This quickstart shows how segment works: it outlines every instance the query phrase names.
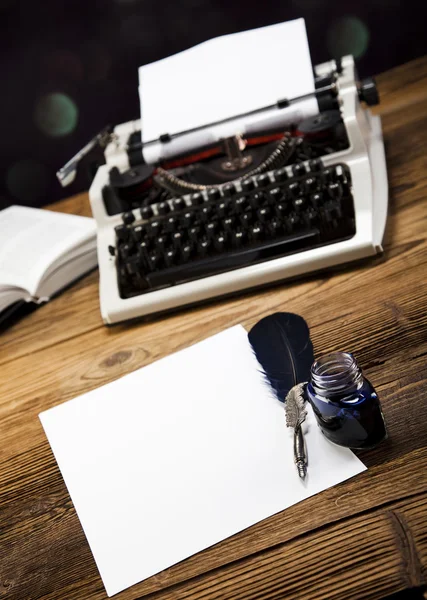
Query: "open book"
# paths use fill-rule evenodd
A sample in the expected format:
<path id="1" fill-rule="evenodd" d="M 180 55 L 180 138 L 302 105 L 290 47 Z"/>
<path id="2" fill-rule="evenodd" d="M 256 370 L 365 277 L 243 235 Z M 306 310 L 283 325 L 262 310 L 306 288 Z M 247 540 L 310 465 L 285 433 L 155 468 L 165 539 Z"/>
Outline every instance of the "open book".
<path id="1" fill-rule="evenodd" d="M 40 303 L 46 301 L 53 295 L 86 272 L 95 267 L 97 263 L 96 250 L 96 222 L 90 218 L 52 212 L 44 210 L 19 206 L 12 206 L 0 212 L 0 314 L 11 306 L 23 301 Z"/>

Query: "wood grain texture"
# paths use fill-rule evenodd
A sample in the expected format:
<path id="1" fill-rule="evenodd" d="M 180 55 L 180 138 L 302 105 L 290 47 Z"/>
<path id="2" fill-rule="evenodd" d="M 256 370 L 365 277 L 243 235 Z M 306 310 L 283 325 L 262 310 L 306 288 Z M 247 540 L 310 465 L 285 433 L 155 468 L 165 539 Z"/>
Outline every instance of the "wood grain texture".
<path id="1" fill-rule="evenodd" d="M 353 351 L 380 394 L 389 431 L 389 440 L 378 448 L 360 455 L 369 468 L 361 475 L 286 510 L 118 595 L 118 600 L 155 599 L 350 599 L 376 599 L 409 587 L 427 585 L 427 419 L 426 386 L 427 322 L 426 308 L 427 288 L 426 195 L 427 59 L 421 59 L 379 77 L 390 188 L 390 212 L 384 256 L 267 289 L 150 321 L 104 327 L 99 314 L 96 271 L 0 336 L 0 597 L 15 600 L 99 600 L 107 598 L 71 501 L 37 417 L 39 412 L 116 378 L 239 322 L 249 329 L 259 318 L 279 309 L 303 314 L 310 326 L 316 355 L 338 348 Z M 53 205 L 52 210 L 91 214 L 86 194 Z"/>

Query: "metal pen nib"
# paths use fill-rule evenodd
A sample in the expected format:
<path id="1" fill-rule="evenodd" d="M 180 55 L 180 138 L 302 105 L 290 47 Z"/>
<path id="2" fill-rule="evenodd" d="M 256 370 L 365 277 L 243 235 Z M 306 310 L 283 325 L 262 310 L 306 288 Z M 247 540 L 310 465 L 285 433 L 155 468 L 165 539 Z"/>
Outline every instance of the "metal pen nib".
<path id="1" fill-rule="evenodd" d="M 295 429 L 294 434 L 294 459 L 299 475 L 301 479 L 305 479 L 307 472 L 307 459 L 305 445 L 304 437 L 302 431 L 301 425 Z"/>
<path id="2" fill-rule="evenodd" d="M 297 467 L 298 473 L 301 479 L 305 479 L 307 472 L 307 456 L 302 428 L 302 424 L 307 416 L 307 412 L 305 408 L 304 390 L 306 383 L 304 382 L 296 385 L 290 390 L 285 399 L 286 425 L 294 429 L 294 460 Z"/>

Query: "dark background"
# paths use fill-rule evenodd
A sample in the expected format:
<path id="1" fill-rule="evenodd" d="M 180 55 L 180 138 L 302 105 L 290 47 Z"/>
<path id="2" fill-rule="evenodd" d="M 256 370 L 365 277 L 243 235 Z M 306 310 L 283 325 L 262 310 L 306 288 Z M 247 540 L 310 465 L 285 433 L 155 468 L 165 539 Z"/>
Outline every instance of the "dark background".
<path id="1" fill-rule="evenodd" d="M 425 2 L 395 0 L 321 1 L 315 0 L 265 1 L 185 0 L 166 3 L 156 0 L 44 0 L 40 2 L 0 0 L 0 70 L 2 81 L 0 97 L 0 208 L 16 203 L 38 206 L 49 203 L 87 188 L 87 180 L 82 174 L 70 188 L 61 189 L 54 173 L 97 132 L 107 124 L 116 124 L 139 117 L 137 69 L 140 65 L 157 60 L 215 36 L 245 30 L 299 17 L 305 17 L 313 64 L 348 53 L 356 57 L 360 76 L 373 75 L 427 53 Z"/>

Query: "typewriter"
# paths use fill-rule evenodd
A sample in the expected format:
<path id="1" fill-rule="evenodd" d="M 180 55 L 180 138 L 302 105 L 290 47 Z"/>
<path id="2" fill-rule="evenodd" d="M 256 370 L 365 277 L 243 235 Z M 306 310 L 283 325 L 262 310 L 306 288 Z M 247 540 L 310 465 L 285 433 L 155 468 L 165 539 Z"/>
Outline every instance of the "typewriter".
<path id="1" fill-rule="evenodd" d="M 353 58 L 347 57 L 315 66 L 315 96 L 318 108 L 317 114 L 278 128 L 227 137 L 218 142 L 147 164 L 141 151 L 141 120 L 118 125 L 109 136 L 105 151 L 106 163 L 99 168 L 90 189 L 90 202 L 98 229 L 98 254 L 100 273 L 100 300 L 102 316 L 107 324 L 170 310 L 272 283 L 380 253 L 387 215 L 388 191 L 385 158 L 380 118 L 372 115 L 367 107 L 379 103 L 374 79 L 357 80 Z"/>

